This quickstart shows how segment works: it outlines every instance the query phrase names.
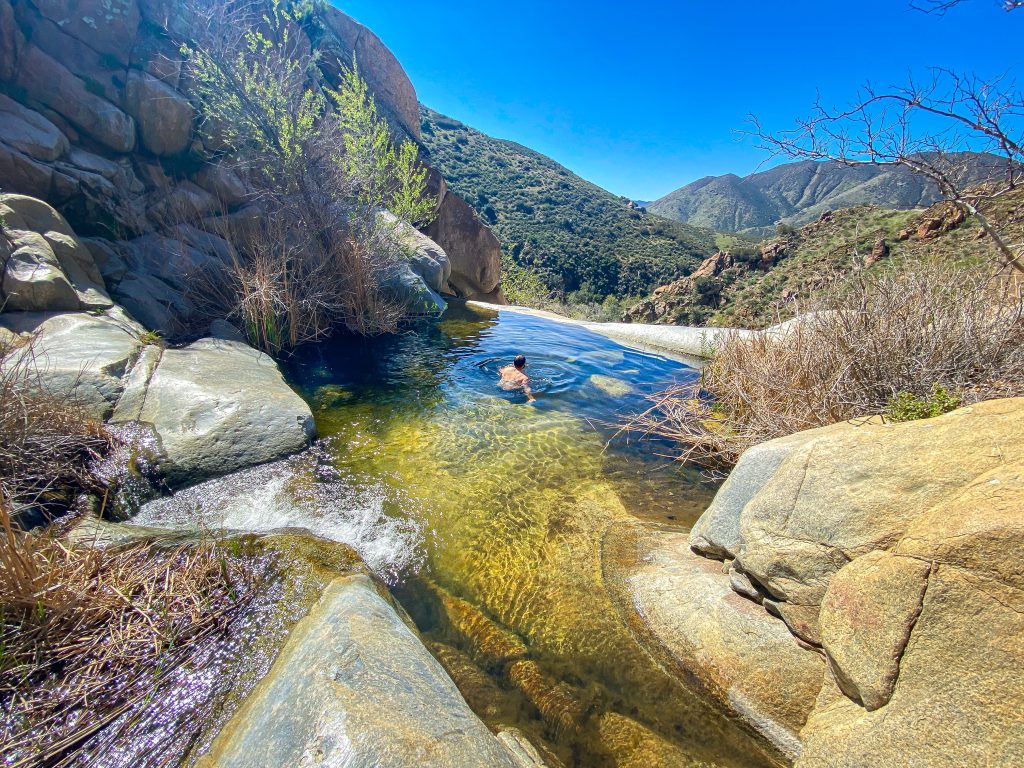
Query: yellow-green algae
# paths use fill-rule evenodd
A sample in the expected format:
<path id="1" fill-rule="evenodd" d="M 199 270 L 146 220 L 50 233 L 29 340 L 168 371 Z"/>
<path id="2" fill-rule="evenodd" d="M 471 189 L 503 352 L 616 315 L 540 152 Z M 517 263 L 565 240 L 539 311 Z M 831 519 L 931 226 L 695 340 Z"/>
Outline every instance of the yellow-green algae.
<path id="1" fill-rule="evenodd" d="M 415 617 L 419 601 L 434 601 L 446 619 L 438 635 L 499 676 L 501 686 L 518 688 L 539 714 L 542 725 L 518 723 L 534 735 L 541 733 L 565 764 L 679 766 L 678 759 L 724 766 L 758 766 L 770 763 L 755 743 L 655 662 L 620 618 L 602 575 L 602 541 L 606 531 L 619 522 L 635 520 L 620 500 L 620 491 L 631 492 L 629 477 L 612 480 L 603 438 L 584 420 L 563 412 L 513 404 L 499 397 L 482 397 L 453 411 L 440 406 L 440 398 L 415 405 L 361 402 L 317 411 L 320 434 L 333 436 L 337 466 L 356 477 L 381 478 L 403 490 L 416 509 L 401 512 L 419 515 L 433 535 L 428 544 L 428 574 L 435 586 L 409 585 L 402 594 Z M 505 634 L 522 638 L 531 658 L 524 659 L 515 642 L 504 637 L 495 656 L 495 638 Z"/>

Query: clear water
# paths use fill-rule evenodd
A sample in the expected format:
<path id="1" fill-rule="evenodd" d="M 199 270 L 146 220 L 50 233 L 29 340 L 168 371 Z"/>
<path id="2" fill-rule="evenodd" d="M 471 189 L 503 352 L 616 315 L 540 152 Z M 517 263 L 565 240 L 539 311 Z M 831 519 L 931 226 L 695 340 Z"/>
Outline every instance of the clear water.
<path id="1" fill-rule="evenodd" d="M 423 565 L 417 574 L 410 573 L 394 590 L 477 711 L 491 726 L 515 725 L 543 747 L 551 763 L 572 766 L 763 765 L 765 760 L 747 739 L 653 661 L 619 615 L 623 596 L 602 578 L 604 539 L 622 524 L 689 526 L 706 507 L 715 489 L 663 458 L 670 446 L 614 438 L 622 415 L 647 407 L 645 396 L 700 374 L 677 360 L 628 349 L 581 327 L 527 315 L 452 305 L 438 325 L 396 337 L 308 348 L 288 365 L 287 376 L 312 405 L 320 434 L 328 438 L 334 467 L 355 489 L 373 489 L 392 518 L 415 521 L 422 531 Z M 536 402 L 498 387 L 498 370 L 519 353 L 526 355 Z M 492 652 L 501 643 L 525 646 L 508 657 Z"/>
<path id="2" fill-rule="evenodd" d="M 755 743 L 661 665 L 632 633 L 629 592 L 605 573 L 620 573 L 622 564 L 609 561 L 619 535 L 632 526 L 689 527 L 709 503 L 715 489 L 663 457 L 672 446 L 615 437 L 621 416 L 647 407 L 644 396 L 699 374 L 681 361 L 628 349 L 578 326 L 511 312 L 496 312 L 454 304 L 437 324 L 398 336 L 371 340 L 343 340 L 305 349 L 286 365 L 286 376 L 311 405 L 323 443 L 306 456 L 216 480 L 146 507 L 134 523 L 179 526 L 197 525 L 255 531 L 297 526 L 351 545 L 392 588 L 475 711 L 494 729 L 515 726 L 539 747 L 551 768 L 675 768 L 692 765 L 741 767 L 770 765 Z M 524 353 L 537 402 L 498 387 L 498 369 Z"/>

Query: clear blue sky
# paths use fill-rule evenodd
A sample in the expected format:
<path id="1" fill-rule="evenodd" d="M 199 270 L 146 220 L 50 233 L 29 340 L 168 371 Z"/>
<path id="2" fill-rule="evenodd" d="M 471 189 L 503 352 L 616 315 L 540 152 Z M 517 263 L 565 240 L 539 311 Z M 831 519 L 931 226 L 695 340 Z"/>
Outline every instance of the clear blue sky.
<path id="1" fill-rule="evenodd" d="M 1024 57 L 1024 9 L 1006 14 L 995 0 L 969 0 L 941 18 L 908 11 L 906 0 L 861 0 L 857 2 L 653 0 L 649 2 L 530 0 L 497 3 L 463 0 L 331 0 L 374 31 L 397 56 L 414 83 L 422 103 L 496 137 L 513 140 L 548 155 L 585 178 L 618 194 L 649 201 L 704 175 L 753 172 L 766 159 L 749 141 L 736 138 L 748 113 L 756 113 L 770 128 L 789 128 L 794 117 L 806 114 L 818 88 L 827 102 L 844 104 L 865 81 L 884 86 L 933 65 L 992 75 L 1018 71 Z"/>

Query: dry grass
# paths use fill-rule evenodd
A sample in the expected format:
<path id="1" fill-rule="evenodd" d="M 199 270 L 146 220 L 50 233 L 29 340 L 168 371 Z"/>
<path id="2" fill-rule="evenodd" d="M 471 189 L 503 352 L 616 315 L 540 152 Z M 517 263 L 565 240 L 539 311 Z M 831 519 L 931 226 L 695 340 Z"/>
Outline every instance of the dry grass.
<path id="1" fill-rule="evenodd" d="M 953 394 L 963 403 L 1024 394 L 1024 296 L 1020 282 L 1004 273 L 995 275 L 977 270 L 918 264 L 874 274 L 855 276 L 804 308 L 811 315 L 783 332 L 762 333 L 748 339 L 735 334 L 721 345 L 698 386 L 679 386 L 654 396 L 650 409 L 627 420 L 624 430 L 670 439 L 680 446 L 679 458 L 714 468 L 734 464 L 741 452 L 755 443 L 854 418 L 880 415 L 901 392 L 927 399 L 937 386 Z"/>
<path id="2" fill-rule="evenodd" d="M 63 543 L 50 532 L 25 533 L 12 524 L 9 505 L 0 497 L 0 735 L 0 750 L 10 766 L 60 766 L 75 761 L 78 748 L 116 721 L 114 734 L 104 730 L 103 739 L 112 741 L 130 726 L 161 682 L 206 643 L 218 637 L 252 590 L 249 575 L 211 545 L 162 548 L 149 543 L 108 550 Z"/>
<path id="3" fill-rule="evenodd" d="M 87 468 L 104 455 L 114 444 L 115 438 L 99 424 L 88 417 L 70 395 L 56 395 L 45 390 L 40 379 L 31 340 L 13 348 L 0 348 L 0 490 L 15 508 L 35 507 L 53 513 L 68 508 L 80 492 L 104 490 Z"/>
<path id="4" fill-rule="evenodd" d="M 0 351 L 0 750 L 6 766 L 63 766 L 80 758 L 77 750 L 101 730 L 116 732 L 131 727 L 135 713 L 164 677 L 220 632 L 249 591 L 246 573 L 223 557 L 212 545 L 174 548 L 144 544 L 109 550 L 61 542 L 55 526 L 25 532 L 17 522 L 30 509 L 54 515 L 64 513 L 81 494 L 101 495 L 111 490 L 108 478 L 100 477 L 101 459 L 113 448 L 121 447 L 117 437 L 89 419 L 71 397 L 45 393 L 36 375 L 30 343 Z"/>
<path id="5" fill-rule="evenodd" d="M 252 345 L 272 354 L 322 340 L 339 326 L 363 335 L 394 332 L 410 311 L 387 290 L 388 279 L 404 256 L 400 243 L 384 222 L 363 224 L 359 238 L 338 230 L 330 239 L 316 237 L 300 215 L 284 210 L 266 217 L 243 230 L 226 226 L 216 232 L 230 244 L 233 254 L 230 263 L 194 273 L 189 292 L 202 323 L 225 317 L 243 330 Z"/>

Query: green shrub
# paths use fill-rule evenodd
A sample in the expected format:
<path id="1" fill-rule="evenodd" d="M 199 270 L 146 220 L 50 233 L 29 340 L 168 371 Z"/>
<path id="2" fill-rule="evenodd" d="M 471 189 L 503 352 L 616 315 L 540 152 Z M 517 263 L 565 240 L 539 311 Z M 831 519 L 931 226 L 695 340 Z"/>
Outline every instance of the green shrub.
<path id="1" fill-rule="evenodd" d="M 930 394 L 919 396 L 911 392 L 901 392 L 891 399 L 887 405 L 884 414 L 887 420 L 893 422 L 904 422 L 935 417 L 952 411 L 961 406 L 961 397 L 957 394 L 951 393 L 945 388 L 938 384 L 934 384 Z"/>

